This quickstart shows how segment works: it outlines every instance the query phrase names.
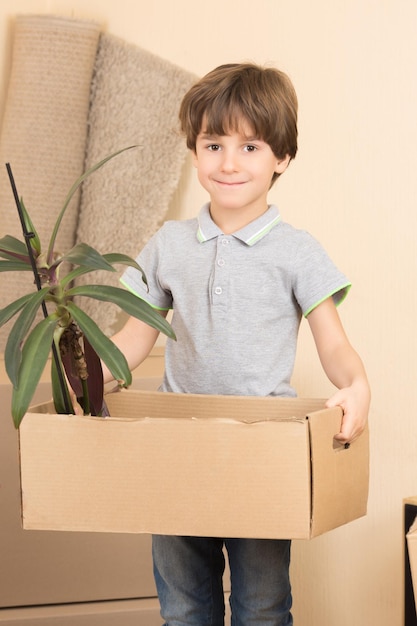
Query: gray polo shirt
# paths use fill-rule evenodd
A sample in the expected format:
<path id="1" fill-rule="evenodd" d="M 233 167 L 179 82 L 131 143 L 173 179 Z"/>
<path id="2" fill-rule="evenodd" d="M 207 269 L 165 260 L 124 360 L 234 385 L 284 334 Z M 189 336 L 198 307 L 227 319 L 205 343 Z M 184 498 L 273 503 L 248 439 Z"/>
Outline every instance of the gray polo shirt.
<path id="1" fill-rule="evenodd" d="M 211 219 L 209 205 L 205 205 L 197 218 L 181 221 L 167 221 L 147 244 L 137 259 L 147 276 L 149 292 L 144 284 L 138 271 L 128 267 L 120 280 L 126 287 L 158 309 L 165 310 L 173 309 L 172 324 L 178 341 L 167 340 L 165 356 L 165 374 L 161 389 L 166 391 L 231 395 L 273 395 L 294 396 L 295 392 L 290 383 L 294 365 L 298 330 L 302 315 L 306 315 L 325 299 L 332 296 L 337 305 L 342 301 L 351 285 L 346 277 L 337 269 L 319 243 L 310 235 L 283 222 L 276 207 L 272 206 L 258 219 L 231 235 L 225 235 Z"/>

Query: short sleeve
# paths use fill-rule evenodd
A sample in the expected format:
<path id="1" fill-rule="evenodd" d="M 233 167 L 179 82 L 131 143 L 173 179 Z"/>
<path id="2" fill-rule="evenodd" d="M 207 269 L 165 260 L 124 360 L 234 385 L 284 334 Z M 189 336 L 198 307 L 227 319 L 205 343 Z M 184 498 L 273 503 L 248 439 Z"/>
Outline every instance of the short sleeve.
<path id="1" fill-rule="evenodd" d="M 161 265 L 164 252 L 164 227 L 162 227 L 148 242 L 136 259 L 137 262 L 143 270 L 146 277 L 146 283 L 143 281 L 141 272 L 133 267 L 128 267 L 121 277 L 120 282 L 129 290 L 142 299 L 146 301 L 156 309 L 165 310 L 172 308 L 172 298 L 170 293 L 163 288 L 159 279 Z"/>
<path id="2" fill-rule="evenodd" d="M 304 316 L 306 316 L 322 302 L 331 296 L 337 306 L 344 300 L 351 286 L 350 281 L 335 265 L 319 242 L 310 235 L 304 231 L 300 231 L 300 237 L 295 252 L 292 269 L 293 273 L 293 288 L 294 294 Z"/>

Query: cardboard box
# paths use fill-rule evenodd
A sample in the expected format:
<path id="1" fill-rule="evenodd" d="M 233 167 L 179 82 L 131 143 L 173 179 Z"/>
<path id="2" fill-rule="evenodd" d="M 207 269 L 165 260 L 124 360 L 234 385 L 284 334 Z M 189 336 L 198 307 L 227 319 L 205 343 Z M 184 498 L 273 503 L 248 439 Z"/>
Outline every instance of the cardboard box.
<path id="1" fill-rule="evenodd" d="M 406 534 L 408 554 L 408 557 L 410 568 L 412 588 L 414 592 L 414 613 L 413 617 L 414 621 L 417 613 L 417 603 L 416 605 L 417 597 L 417 497 L 405 500 L 405 503 L 414 508 L 414 515 L 416 515 L 414 521 L 411 525 Z M 407 566 L 406 568 L 406 576 L 407 574 Z M 411 590 L 410 593 L 412 595 Z"/>
<path id="2" fill-rule="evenodd" d="M 414 593 L 414 597 L 417 598 L 417 516 L 407 535 L 407 541 L 409 557 L 411 573 Z"/>
<path id="3" fill-rule="evenodd" d="M 111 419 L 49 414 L 53 409 L 49 403 L 35 407 L 24 417 L 20 430 L 20 450 L 23 526 L 27 529 L 37 529 L 233 537 L 280 538 L 311 538 L 366 514 L 369 472 L 368 431 L 347 449 L 335 443 L 334 434 L 340 430 L 341 408 L 325 409 L 323 400 L 196 395 L 129 390 L 107 396 Z"/>

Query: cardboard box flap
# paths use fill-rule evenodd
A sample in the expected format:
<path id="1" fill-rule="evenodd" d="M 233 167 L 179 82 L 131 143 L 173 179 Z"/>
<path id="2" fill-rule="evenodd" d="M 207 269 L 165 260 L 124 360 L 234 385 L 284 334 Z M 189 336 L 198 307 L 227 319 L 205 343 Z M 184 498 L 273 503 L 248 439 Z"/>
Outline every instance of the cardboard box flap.
<path id="1" fill-rule="evenodd" d="M 305 420 L 308 412 L 323 409 L 325 405 L 325 400 L 318 398 L 279 398 L 279 403 L 275 397 L 262 398 L 250 396 L 220 396 L 216 395 L 204 396 L 204 403 L 200 394 L 183 394 L 163 392 L 150 392 L 125 390 L 118 394 L 109 394 L 106 398 L 111 414 L 116 416 L 116 412 L 112 408 L 117 405 L 117 414 L 136 418 L 141 416 L 154 417 L 167 417 L 167 404 L 169 408 L 169 417 L 178 418 L 230 419 L 247 423 L 273 420 L 277 421 L 301 419 Z"/>
<path id="2" fill-rule="evenodd" d="M 111 416 L 120 419 L 166 418 L 195 419 L 229 419 L 249 423 L 261 421 L 268 421 L 305 420 L 308 413 L 324 408 L 326 400 L 319 398 L 282 398 L 268 397 L 262 398 L 251 396 L 220 396 L 216 395 L 204 396 L 198 394 L 183 394 L 155 391 L 129 390 L 106 394 L 106 400 Z M 29 409 L 29 413 L 55 413 L 52 401 L 50 403 L 34 406 Z M 170 409 L 167 416 L 167 405 Z"/>
<path id="3" fill-rule="evenodd" d="M 342 410 L 339 406 L 331 410 L 319 411 L 309 414 L 310 442 L 312 461 L 312 536 L 317 536 L 330 528 L 334 528 L 365 515 L 367 510 L 369 473 L 369 434 L 368 429 L 346 449 L 333 438 L 340 430 L 342 415 Z"/>

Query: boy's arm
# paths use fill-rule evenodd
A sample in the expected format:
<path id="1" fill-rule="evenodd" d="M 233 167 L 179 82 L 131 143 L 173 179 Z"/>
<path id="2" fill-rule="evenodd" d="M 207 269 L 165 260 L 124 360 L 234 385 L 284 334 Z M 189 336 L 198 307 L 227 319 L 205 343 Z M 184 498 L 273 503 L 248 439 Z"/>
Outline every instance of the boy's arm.
<path id="1" fill-rule="evenodd" d="M 343 410 L 343 417 L 341 431 L 334 437 L 342 443 L 350 443 L 362 433 L 366 425 L 370 401 L 370 390 L 364 366 L 359 356 L 349 342 L 341 322 L 332 298 L 328 298 L 314 309 L 307 317 L 312 332 L 323 369 L 331 382 L 339 389 L 327 402 L 327 407 L 340 406 Z"/>
<path id="2" fill-rule="evenodd" d="M 160 332 L 134 317 L 129 317 L 122 329 L 113 336 L 111 338 L 124 355 L 129 365 L 129 370 L 133 370 L 144 361 L 152 349 Z M 106 383 L 114 379 L 104 362 L 102 362 L 104 382 Z M 161 311 L 161 315 L 166 317 L 167 312 Z"/>

